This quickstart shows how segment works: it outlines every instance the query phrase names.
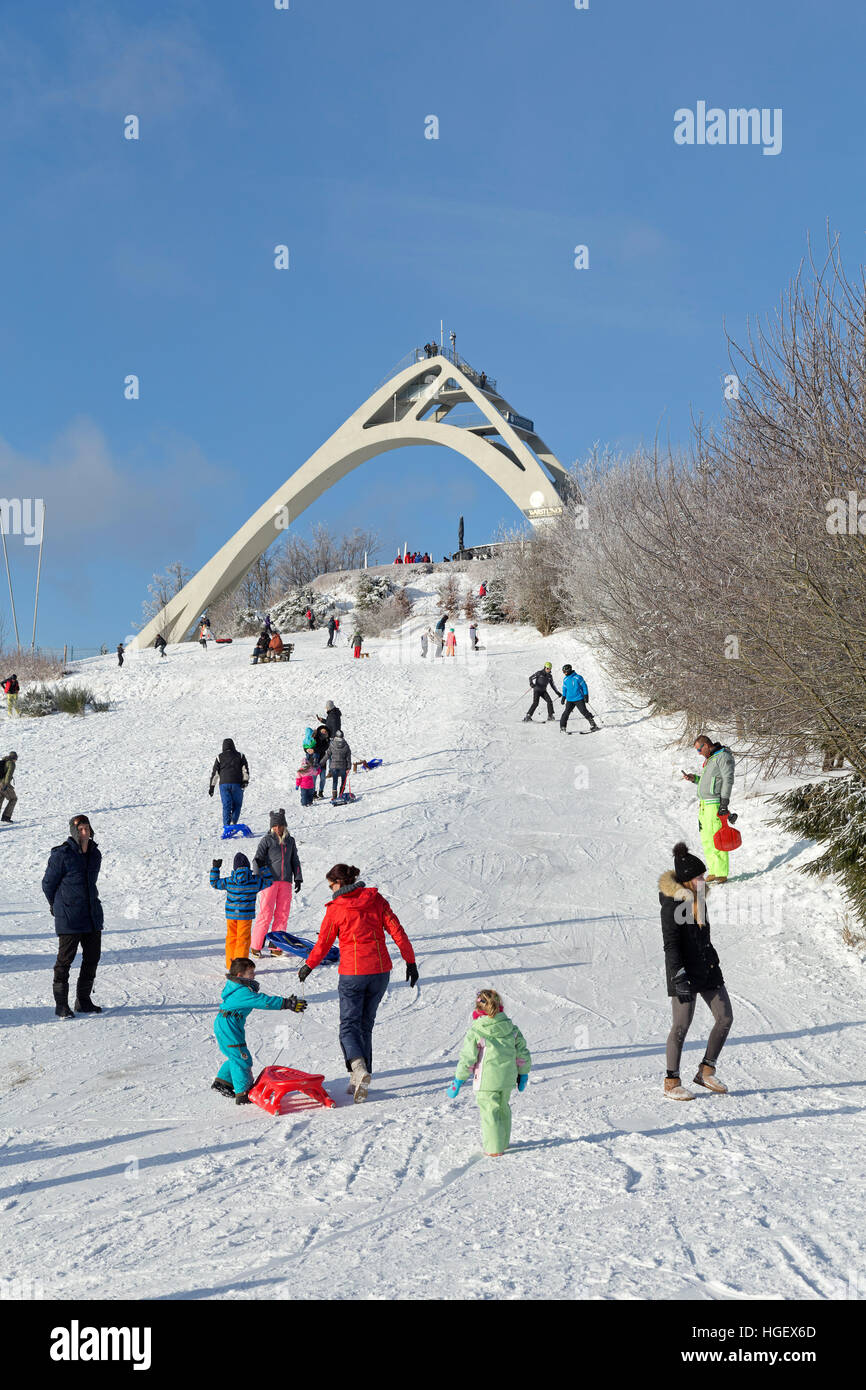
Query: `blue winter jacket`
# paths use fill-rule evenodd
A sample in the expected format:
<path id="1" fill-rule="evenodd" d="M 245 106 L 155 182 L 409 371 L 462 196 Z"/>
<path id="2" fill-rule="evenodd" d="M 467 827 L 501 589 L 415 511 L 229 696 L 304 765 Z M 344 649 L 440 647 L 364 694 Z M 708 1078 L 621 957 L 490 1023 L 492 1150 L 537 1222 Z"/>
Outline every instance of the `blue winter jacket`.
<path id="1" fill-rule="evenodd" d="M 95 931 L 101 931 L 103 926 L 103 910 L 97 890 L 97 881 L 101 864 L 101 854 L 95 842 L 91 841 L 87 852 L 82 851 L 76 839 L 70 836 L 62 844 L 52 848 L 41 886 L 53 913 L 56 934 L 82 935 Z"/>
<path id="2" fill-rule="evenodd" d="M 225 914 L 228 920 L 253 920 L 256 912 L 256 897 L 259 892 L 271 886 L 274 877 L 269 865 L 264 865 L 258 875 L 253 875 L 251 870 L 242 866 L 236 869 L 227 878 L 221 878 L 217 867 L 212 867 L 210 873 L 210 883 L 215 889 L 226 892 Z"/>
<path id="3" fill-rule="evenodd" d="M 564 676 L 562 683 L 562 693 L 565 699 L 570 702 L 575 702 L 588 698 L 588 688 L 584 679 L 576 671 Z"/>
<path id="4" fill-rule="evenodd" d="M 281 996 L 260 993 L 258 982 L 248 983 L 228 978 L 221 994 L 221 1008 L 214 1022 L 214 1032 L 221 1046 L 246 1046 L 245 1025 L 249 1013 L 255 1009 L 282 1010 L 283 1001 Z"/>

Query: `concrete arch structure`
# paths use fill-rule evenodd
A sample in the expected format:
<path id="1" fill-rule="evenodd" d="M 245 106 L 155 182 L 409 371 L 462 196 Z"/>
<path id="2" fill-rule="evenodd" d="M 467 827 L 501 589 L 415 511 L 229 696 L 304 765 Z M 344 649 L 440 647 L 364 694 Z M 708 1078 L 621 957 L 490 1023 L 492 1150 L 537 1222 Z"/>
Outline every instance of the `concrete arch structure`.
<path id="1" fill-rule="evenodd" d="M 133 643 L 136 648 L 149 647 L 161 632 L 170 643 L 183 640 L 210 605 L 237 586 L 251 565 L 322 493 L 368 459 L 387 451 L 411 445 L 433 444 L 452 448 L 482 470 L 534 524 L 560 512 L 568 476 L 559 461 L 536 432 L 532 421 L 518 414 L 485 376 L 476 372 L 453 351 L 443 350 L 429 358 L 416 348 L 410 365 L 399 369 L 310 456 L 140 632 Z M 476 413 L 466 422 L 453 412 L 462 404 Z"/>

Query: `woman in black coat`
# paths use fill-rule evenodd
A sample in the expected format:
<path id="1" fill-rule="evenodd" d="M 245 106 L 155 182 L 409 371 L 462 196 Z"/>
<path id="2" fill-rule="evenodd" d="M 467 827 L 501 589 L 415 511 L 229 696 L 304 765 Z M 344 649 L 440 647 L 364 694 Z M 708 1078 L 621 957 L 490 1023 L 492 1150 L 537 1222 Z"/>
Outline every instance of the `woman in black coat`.
<path id="1" fill-rule="evenodd" d="M 659 880 L 659 897 L 668 995 L 672 998 L 672 1026 L 667 1041 L 665 1095 L 676 1100 L 694 1099 L 694 1093 L 682 1086 L 680 1079 L 680 1060 L 684 1042 L 694 1016 L 697 994 L 701 995 L 714 1020 L 703 1059 L 693 1082 L 715 1093 L 726 1093 L 727 1087 L 715 1077 L 716 1063 L 732 1023 L 732 1008 L 724 982 L 718 955 L 712 943 L 706 905 L 705 864 L 688 850 L 684 842 L 679 842 L 673 849 L 674 870 L 663 873 Z"/>
<path id="2" fill-rule="evenodd" d="M 323 799 L 327 770 L 326 766 L 331 736 L 328 727 L 324 724 L 319 724 L 314 733 L 315 743 L 314 752 L 317 783 L 317 799 Z"/>
<path id="3" fill-rule="evenodd" d="M 56 1016 L 62 1019 L 71 1019 L 75 1016 L 68 1003 L 69 972 L 80 944 L 83 952 L 76 993 L 75 1012 L 101 1013 L 101 1008 L 92 1003 L 91 993 L 101 952 L 101 937 L 103 925 L 103 911 L 97 888 L 97 881 L 101 865 L 101 853 L 92 837 L 92 828 L 86 815 L 78 815 L 69 822 L 70 835 L 63 843 L 52 849 L 42 883 L 58 937 L 58 952 L 55 964 L 53 988 Z"/>

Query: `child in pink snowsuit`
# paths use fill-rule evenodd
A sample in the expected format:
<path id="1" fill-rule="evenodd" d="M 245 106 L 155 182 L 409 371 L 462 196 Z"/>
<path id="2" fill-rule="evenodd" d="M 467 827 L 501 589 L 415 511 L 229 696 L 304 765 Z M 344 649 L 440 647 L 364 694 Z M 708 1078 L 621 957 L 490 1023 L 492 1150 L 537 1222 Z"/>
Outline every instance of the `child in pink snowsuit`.
<path id="1" fill-rule="evenodd" d="M 270 868 L 273 878 L 272 885 L 258 894 L 257 913 L 251 936 L 251 954 L 257 956 L 261 954 L 267 932 L 286 931 L 292 900 L 292 882 L 296 893 L 301 892 L 302 872 L 295 841 L 287 829 L 285 812 L 282 808 L 269 815 L 270 832 L 260 840 L 254 858 L 254 864 L 260 869 L 266 865 Z M 271 954 L 282 954 L 272 947 Z"/>
<path id="2" fill-rule="evenodd" d="M 302 807 L 310 806 L 314 800 L 316 775 L 317 770 L 310 762 L 306 762 L 298 768 L 296 780 L 296 788 L 300 788 L 300 802 Z"/>

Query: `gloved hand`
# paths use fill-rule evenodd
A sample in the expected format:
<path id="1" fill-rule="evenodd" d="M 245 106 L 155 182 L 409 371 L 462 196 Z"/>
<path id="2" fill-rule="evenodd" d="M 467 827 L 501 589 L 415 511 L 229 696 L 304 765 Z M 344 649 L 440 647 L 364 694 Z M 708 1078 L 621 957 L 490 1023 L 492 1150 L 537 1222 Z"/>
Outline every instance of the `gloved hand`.
<path id="1" fill-rule="evenodd" d="M 213 859 L 212 864 L 214 868 L 219 869 L 223 863 L 222 859 Z"/>
<path id="2" fill-rule="evenodd" d="M 307 1009 L 307 1000 L 299 999 L 293 995 L 288 997 L 284 997 L 282 1001 L 282 1009 L 291 1011 L 295 1013 L 301 1013 Z"/>
<path id="3" fill-rule="evenodd" d="M 446 1093 L 449 1098 L 456 1099 L 463 1084 L 463 1081 L 455 1077 L 447 1089 Z"/>
<path id="4" fill-rule="evenodd" d="M 677 997 L 682 1002 L 688 1003 L 693 1001 L 695 997 L 691 984 L 684 968 L 681 968 L 679 972 L 674 976 L 673 982 Z"/>
<path id="5" fill-rule="evenodd" d="M 728 820 L 731 825 L 735 824 L 738 818 L 738 814 L 728 812 Z"/>
<path id="6" fill-rule="evenodd" d="M 302 881 L 296 880 L 294 883 L 294 891 L 296 894 L 300 894 L 302 886 Z"/>
<path id="7" fill-rule="evenodd" d="M 303 983 L 312 972 L 311 968 L 305 963 L 298 971 L 298 977 L 300 982 Z"/>
<path id="8" fill-rule="evenodd" d="M 53 905 L 50 905 L 49 908 L 50 914 L 53 918 L 54 916 L 54 910 Z"/>
<path id="9" fill-rule="evenodd" d="M 718 813 L 720 817 L 727 815 L 729 803 L 727 798 L 721 798 L 718 807 Z"/>
<path id="10" fill-rule="evenodd" d="M 417 985 L 419 975 L 416 963 L 409 963 L 406 968 L 406 979 L 412 988 Z"/>
<path id="11" fill-rule="evenodd" d="M 213 798 L 214 792 L 214 788 L 211 784 L 208 789 L 208 795 Z"/>
<path id="12" fill-rule="evenodd" d="M 519 1092 L 525 1091 L 529 1078 L 529 1073 L 518 1075 L 517 1086 Z"/>

